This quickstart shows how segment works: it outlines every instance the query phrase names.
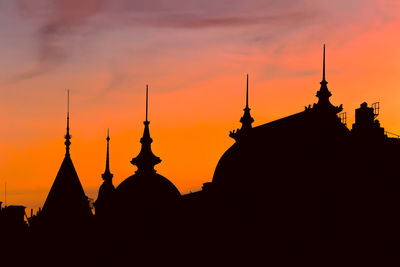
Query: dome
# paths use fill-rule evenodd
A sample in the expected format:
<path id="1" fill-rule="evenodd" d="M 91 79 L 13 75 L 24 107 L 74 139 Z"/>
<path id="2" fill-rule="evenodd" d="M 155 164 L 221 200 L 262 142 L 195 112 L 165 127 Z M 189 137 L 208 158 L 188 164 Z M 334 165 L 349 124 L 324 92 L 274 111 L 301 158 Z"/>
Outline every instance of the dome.
<path id="1" fill-rule="evenodd" d="M 147 119 L 148 93 L 148 88 L 146 85 L 146 119 L 144 122 L 144 130 L 142 138 L 140 139 L 141 149 L 138 155 L 131 160 L 131 164 L 137 166 L 136 173 L 126 179 L 116 188 L 115 203 L 118 216 L 121 220 L 128 224 L 134 223 L 148 225 L 149 222 L 159 221 L 160 218 L 167 218 L 175 212 L 177 203 L 180 198 L 180 194 L 177 188 L 166 178 L 156 173 L 154 166 L 160 163 L 161 159 L 153 154 L 151 147 L 152 139 L 150 135 L 149 125 L 150 123 Z"/>
<path id="2" fill-rule="evenodd" d="M 334 175 L 340 168 L 332 170 L 331 166 L 336 164 L 340 165 L 340 158 L 346 150 L 349 134 L 349 130 L 335 116 L 332 120 L 327 116 L 320 117 L 319 112 L 304 111 L 285 118 L 250 129 L 234 144 L 223 154 L 216 167 L 213 178 L 213 185 L 220 194 L 229 191 L 237 196 L 238 192 L 241 196 L 252 195 L 257 191 L 280 190 L 288 183 L 297 183 L 296 177 L 317 177 L 322 175 Z M 327 174 L 326 169 L 331 172 Z"/>
<path id="3" fill-rule="evenodd" d="M 173 201 L 175 201 L 180 198 L 180 193 L 176 187 L 166 178 L 154 172 L 152 173 L 137 173 L 129 177 L 122 182 L 116 189 L 116 196 L 120 205 L 122 202 L 124 205 L 128 205 L 133 207 L 136 206 L 159 205 Z"/>
<path id="4" fill-rule="evenodd" d="M 151 173 L 137 173 L 127 178 L 116 188 L 115 195 L 115 209 L 118 220 L 121 227 L 128 227 L 141 225 L 139 229 L 143 229 L 152 228 L 151 225 L 165 223 L 171 220 L 175 216 L 180 198 L 180 193 L 178 190 L 169 180 L 155 172 Z"/>

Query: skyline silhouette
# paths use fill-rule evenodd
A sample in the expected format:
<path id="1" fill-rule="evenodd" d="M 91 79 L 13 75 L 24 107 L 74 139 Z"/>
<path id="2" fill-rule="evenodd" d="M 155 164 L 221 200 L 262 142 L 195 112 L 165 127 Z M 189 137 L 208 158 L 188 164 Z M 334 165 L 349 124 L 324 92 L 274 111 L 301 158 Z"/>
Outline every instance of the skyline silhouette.
<path id="1" fill-rule="evenodd" d="M 240 122 L 242 124 L 241 128 L 230 132 L 229 136 L 237 141 L 238 136 L 239 136 L 241 131 L 245 131 L 252 128 L 252 124 L 254 121 L 253 117 L 250 115 L 249 100 L 249 74 L 247 74 L 246 81 L 246 98 L 245 96 L 246 103 L 243 116 L 241 117 Z M 329 101 L 328 98 L 332 95 L 326 88 L 327 83 L 325 79 L 325 45 L 324 43 L 323 52 L 323 69 L 322 71 L 323 75 L 321 83 L 321 90 L 317 92 L 317 97 L 319 97 L 320 101 Z M 67 134 L 65 135 L 66 155 L 69 155 L 69 151 L 70 141 L 71 137 L 69 133 L 69 88 L 67 91 L 68 95 L 67 116 Z M 200 190 L 202 185 L 198 183 L 196 186 L 182 192 L 180 193 L 186 194 L 191 192 Z M 147 106 L 148 104 L 148 100 L 147 95 L 148 85 L 146 85 L 146 104 L 145 115 L 146 119 L 145 124 L 146 125 L 148 110 Z M 385 131 L 385 134 L 387 134 L 391 137 L 399 137 L 396 133 L 392 133 L 392 131 Z M 33 206 L 28 206 L 28 210 L 32 209 L 36 212 L 42 206 L 31 207 Z M 92 192 L 90 199 L 95 199 L 99 196 L 97 194 Z M 338 112 L 342 111 L 343 107 L 336 107 L 337 111 Z M 203 182 L 208 182 L 212 178 L 205 178 Z M 341 115 L 347 116 L 347 112 L 343 112 Z M 324 96 L 322 98 L 326 100 L 322 100 L 320 96 Z M 106 171 L 103 175 L 107 174 L 107 168 Z M 107 140 L 107 148 L 109 144 Z M 96 187 L 95 190 L 92 191 L 97 191 Z M 17 204 L 22 204 L 20 203 L 14 203 Z M 109 175 L 113 176 L 111 173 Z M 107 156 L 108 158 L 108 151 Z"/>
<path id="2" fill-rule="evenodd" d="M 4 1 L 0 10 L 1 26 L 0 59 L 3 67 L 0 73 L 0 198 L 4 202 L 4 186 L 7 181 L 8 202 L 37 208 L 43 205 L 65 153 L 64 147 L 59 146 L 65 141 L 65 88 L 71 88 L 71 124 L 75 167 L 85 191 L 90 198 L 96 199 L 98 192 L 98 177 L 103 174 L 105 135 L 107 128 L 111 130 L 113 162 L 113 182 L 117 185 L 132 173 L 131 151 L 139 151 L 140 144 L 135 137 L 141 138 L 144 113 L 143 90 L 146 83 L 150 83 L 152 95 L 151 128 L 154 149 L 164 162 L 156 167 L 184 194 L 201 189 L 203 183 L 210 180 L 220 156 L 235 140 L 225 136 L 226 131 L 241 128 L 239 120 L 243 114 L 245 73 L 249 73 L 251 114 L 255 120 L 253 126 L 299 112 L 306 105 L 313 103 L 315 93 L 319 87 L 321 68 L 321 43 L 328 44 L 327 58 L 328 80 L 334 86 L 332 102 L 342 104 L 347 115 L 348 128 L 354 123 L 354 111 L 363 100 L 368 103 L 381 102 L 380 122 L 388 132 L 400 134 L 400 119 L 398 65 L 400 39 L 397 33 L 400 23 L 400 7 L 391 0 L 377 1 L 326 1 L 296 2 L 285 0 L 274 3 L 255 0 L 244 1 L 234 0 L 232 5 L 206 0 L 199 3 L 177 0 L 160 3 L 145 4 L 139 8 L 126 0 L 104 1 L 96 0 L 70 1 L 60 0 L 50 6 L 47 0 L 29 1 Z M 23 169 L 19 167 L 22 161 L 27 167 Z"/>
<path id="3" fill-rule="evenodd" d="M 270 122 L 253 125 L 250 96 L 249 75 L 246 75 L 245 103 L 239 129 L 225 134 L 235 141 L 220 157 L 211 180 L 204 183 L 201 190 L 182 195 L 172 182 L 157 171 L 161 160 L 152 150 L 148 112 L 149 108 L 149 88 L 146 84 L 144 127 L 140 141 L 141 149 L 129 162 L 137 167 L 128 178 L 114 185 L 110 165 L 113 158 L 110 154 L 110 136 L 107 130 L 106 145 L 105 171 L 98 179 L 99 193 L 95 202 L 86 196 L 72 161 L 70 125 L 69 90 L 67 94 L 67 113 L 65 141 L 65 156 L 42 209 L 35 213 L 26 214 L 25 207 L 20 205 L 0 205 L 0 236 L 5 238 L 0 250 L 5 252 L 4 262 L 16 266 L 24 266 L 29 263 L 34 266 L 72 265 L 101 266 L 228 266 L 390 266 L 397 265 L 400 231 L 400 200 L 397 164 L 400 138 L 389 135 L 378 119 L 381 114 L 379 102 L 369 104 L 363 101 L 355 111 L 355 121 L 349 129 L 342 104 L 336 105 L 331 98 L 333 90 L 328 88 L 325 47 L 324 43 L 322 57 L 322 79 L 313 104 L 305 105 L 302 111 Z M 31 261 L 32 256 L 41 252 L 43 256 L 39 260 Z M 17 254 L 28 255 L 21 258 Z"/>

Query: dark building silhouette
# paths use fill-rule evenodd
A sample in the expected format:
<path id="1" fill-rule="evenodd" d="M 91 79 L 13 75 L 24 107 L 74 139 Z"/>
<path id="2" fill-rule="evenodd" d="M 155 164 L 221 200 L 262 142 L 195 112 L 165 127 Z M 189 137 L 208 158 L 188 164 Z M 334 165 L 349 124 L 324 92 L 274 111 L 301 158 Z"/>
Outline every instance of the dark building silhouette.
<path id="1" fill-rule="evenodd" d="M 228 241 L 235 232 L 234 245 L 228 247 L 234 251 L 233 255 L 243 255 L 244 250 L 248 251 L 243 258 L 236 258 L 240 262 L 245 262 L 251 254 L 254 264 L 270 264 L 282 266 L 324 266 L 328 265 L 347 266 L 354 264 L 379 266 L 381 258 L 389 259 L 393 254 L 389 253 L 394 245 L 399 229 L 394 222 L 399 223 L 399 196 L 397 192 L 398 187 L 396 162 L 398 158 L 399 140 L 387 137 L 376 119 L 377 113 L 364 102 L 356 112 L 356 121 L 351 132 L 341 119 L 342 105 L 334 106 L 330 101 L 331 93 L 328 89 L 325 74 L 325 47 L 324 45 L 323 74 L 320 88 L 316 95 L 318 102 L 299 113 L 265 124 L 242 131 L 251 120 L 246 112 L 241 120 L 242 129 L 230 134 L 236 141 L 223 155 L 217 165 L 212 182 L 215 204 L 219 220 L 223 226 L 217 231 L 225 233 L 224 238 Z M 377 248 L 377 243 L 384 244 L 381 248 Z"/>
<path id="2" fill-rule="evenodd" d="M 114 189 L 109 160 L 109 134 L 107 134 L 106 166 L 95 207 L 95 220 L 91 220 L 90 208 L 70 157 L 69 112 L 67 118 L 66 155 L 42 211 L 28 219 L 30 232 L 24 221 L 24 207 L 10 207 L 0 210 L 0 230 L 8 221 L 19 230 L 13 232 L 13 251 L 23 242 L 23 252 L 33 255 L 44 252 L 46 256 L 39 261 L 41 266 L 77 265 L 86 266 L 347 266 L 397 266 L 400 262 L 398 258 L 400 231 L 400 201 L 398 173 L 400 138 L 391 138 L 378 121 L 379 103 L 373 103 L 370 107 L 364 102 L 356 111 L 355 123 L 348 130 L 342 105 L 336 106 L 331 103 L 332 94 L 328 88 L 325 73 L 325 49 L 324 45 L 322 80 L 316 94 L 317 103 L 305 107 L 304 111 L 255 127 L 249 104 L 249 76 L 246 82 L 246 102 L 243 115 L 240 120 L 241 128 L 228 133 L 236 142 L 222 155 L 217 165 L 211 182 L 204 183 L 202 190 L 181 196 L 176 187 L 166 178 L 156 173 L 155 166 L 162 161 L 152 153 L 148 116 L 148 87 L 146 87 L 146 114 L 140 152 L 131 162 L 138 170 Z M 56 228 L 57 234 L 43 235 L 40 230 L 47 227 Z M 19 256 L 12 256 L 14 264 Z M 74 225 L 86 225 L 86 227 L 71 227 Z"/>
<path id="3" fill-rule="evenodd" d="M 114 175 L 110 172 L 109 155 L 109 143 L 110 139 L 108 130 L 106 141 L 107 140 L 106 164 L 105 170 L 103 174 L 102 173 L 102 178 L 104 181 L 100 187 L 98 194 L 98 197 L 95 203 L 94 202 L 96 216 L 101 217 L 111 216 L 114 199 L 115 188 L 112 181 Z"/>
<path id="4" fill-rule="evenodd" d="M 71 137 L 69 131 L 69 109 L 68 107 L 67 118 L 67 125 L 65 139 L 66 151 L 64 159 L 59 170 L 52 186 L 43 207 L 40 217 L 41 220 L 55 227 L 65 228 L 70 228 L 79 227 L 87 223 L 92 215 L 89 205 L 89 201 L 84 191 L 71 159 L 70 153 Z M 69 101 L 69 91 L 68 93 L 68 103 Z"/>
<path id="5" fill-rule="evenodd" d="M 2 202 L 0 202 L 0 226 L 1 232 L 2 232 L 13 235 L 18 234 L 21 232 L 26 233 L 28 225 L 27 224 L 25 220 L 25 215 L 26 217 L 25 211 L 26 207 L 25 206 L 17 205 L 13 205 L 5 206 L 3 209 L 1 206 Z"/>
<path id="6" fill-rule="evenodd" d="M 153 154 L 151 147 L 152 139 L 150 136 L 148 116 L 148 86 L 146 86 L 146 115 L 144 123 L 144 130 L 142 138 L 140 139 L 141 149 L 138 155 L 130 161 L 137 167 L 136 173 L 126 179 L 116 188 L 115 197 L 115 206 L 117 213 L 116 217 L 119 218 L 119 223 L 128 223 L 128 225 L 137 224 L 143 224 L 147 226 L 153 223 L 158 223 L 162 220 L 170 216 L 173 212 L 180 198 L 180 194 L 176 187 L 167 179 L 161 175 L 156 173 L 154 166 L 160 163 L 161 159 Z"/>
<path id="7" fill-rule="evenodd" d="M 252 130 L 252 124 L 255 120 L 251 117 L 250 110 L 248 102 L 248 94 L 249 78 L 247 73 L 246 82 L 246 105 L 244 109 L 244 113 L 240 121 L 242 125 L 241 129 L 231 131 L 229 135 L 231 137 L 237 141 L 239 140 L 241 136 L 246 134 L 251 128 Z"/>

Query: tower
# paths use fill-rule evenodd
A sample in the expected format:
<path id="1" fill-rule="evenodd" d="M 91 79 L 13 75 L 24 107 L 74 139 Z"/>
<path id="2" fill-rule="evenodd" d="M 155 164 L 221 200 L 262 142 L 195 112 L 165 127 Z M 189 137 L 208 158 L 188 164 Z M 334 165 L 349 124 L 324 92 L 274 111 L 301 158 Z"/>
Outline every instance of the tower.
<path id="1" fill-rule="evenodd" d="M 313 106 L 317 110 L 325 112 L 333 112 L 335 115 L 343 110 L 342 106 L 337 107 L 337 106 L 332 105 L 329 99 L 332 95 L 327 86 L 328 82 L 326 81 L 325 74 L 325 43 L 323 46 L 323 64 L 322 77 L 322 81 L 320 82 L 321 86 L 319 90 L 318 92 L 317 90 L 316 96 L 318 99 L 318 103 Z"/>
<path id="2" fill-rule="evenodd" d="M 110 139 L 109 135 L 109 131 L 108 129 L 106 139 L 107 143 L 106 160 L 106 164 L 104 173 L 102 175 L 103 182 L 99 189 L 98 197 L 94 205 L 95 207 L 96 216 L 103 217 L 103 218 L 110 215 L 113 204 L 113 200 L 115 191 L 115 188 L 112 182 L 113 175 L 110 171 L 109 156 L 109 143 Z"/>
<path id="3" fill-rule="evenodd" d="M 161 159 L 153 154 L 151 147 L 152 139 L 150 136 L 148 116 L 148 87 L 146 84 L 146 112 L 144 124 L 144 130 L 143 135 L 140 140 L 141 145 L 141 149 L 138 155 L 131 160 L 131 164 L 137 166 L 136 172 L 119 184 L 115 191 L 115 207 L 119 226 L 123 228 L 123 225 L 131 230 L 133 224 L 140 225 L 140 229 L 150 229 L 152 224 L 160 224 L 166 217 L 171 218 L 176 210 L 176 206 L 180 198 L 180 193 L 176 187 L 166 178 L 156 172 L 154 166 L 160 163 Z"/>
<path id="4" fill-rule="evenodd" d="M 133 158 L 131 161 L 132 164 L 137 166 L 137 170 L 136 173 L 149 173 L 156 172 L 154 166 L 160 163 L 161 159 L 153 154 L 151 148 L 151 144 L 153 141 L 150 136 L 149 127 L 150 122 L 148 120 L 148 85 L 146 85 L 146 112 L 144 124 L 144 130 L 142 138 L 140 140 L 141 146 L 141 150 L 137 157 Z"/>
<path id="5" fill-rule="evenodd" d="M 85 225 L 91 215 L 92 215 L 88 199 L 85 194 L 74 166 L 71 159 L 70 150 L 71 140 L 69 118 L 69 89 L 68 91 L 67 122 L 65 141 L 66 150 L 64 159 L 59 170 L 45 202 L 41 214 L 41 218 L 48 223 L 50 227 L 58 228 L 65 227 L 79 227 Z"/>
<path id="6" fill-rule="evenodd" d="M 235 132 L 236 131 L 231 131 L 229 135 L 229 136 L 237 141 L 240 137 L 241 136 L 249 130 L 252 129 L 252 124 L 254 121 L 250 113 L 250 110 L 248 102 L 249 88 L 249 76 L 247 73 L 246 80 L 246 104 L 244 109 L 244 113 L 240 120 L 242 127 Z"/>

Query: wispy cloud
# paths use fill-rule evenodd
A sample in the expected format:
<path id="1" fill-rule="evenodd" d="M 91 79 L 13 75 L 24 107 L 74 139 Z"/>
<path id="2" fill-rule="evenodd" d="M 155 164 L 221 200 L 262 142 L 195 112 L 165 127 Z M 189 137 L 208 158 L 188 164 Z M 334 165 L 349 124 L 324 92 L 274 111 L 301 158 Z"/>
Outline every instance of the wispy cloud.
<path id="1" fill-rule="evenodd" d="M 376 20 L 388 20 L 395 16 L 393 10 L 399 10 L 395 0 L 374 1 L 370 0 L 335 1 L 297 0 L 282 0 L 278 1 L 266 0 L 222 0 L 218 1 L 210 0 L 195 1 L 191 0 L 116 0 L 112 1 L 102 0 L 38 0 L 34 1 L 26 0 L 15 0 L 14 16 L 18 16 L 28 22 L 35 21 L 37 26 L 36 30 L 32 35 L 32 43 L 27 45 L 34 46 L 36 51 L 36 62 L 13 77 L 11 81 L 25 80 L 45 74 L 58 67 L 69 59 L 74 50 L 70 40 L 77 36 L 83 36 L 87 34 L 98 35 L 121 29 L 155 28 L 161 31 L 166 30 L 204 31 L 219 29 L 229 31 L 236 29 L 254 30 L 251 35 L 246 36 L 248 41 L 260 45 L 269 44 L 286 35 L 313 23 L 314 27 L 311 31 L 319 31 L 315 27 L 326 25 L 325 31 L 345 32 L 347 28 L 341 28 L 344 23 L 351 27 L 351 21 L 357 21 L 368 15 L 371 25 Z M 91 42 L 82 38 L 73 45 L 83 48 L 91 46 Z"/>
<path id="2" fill-rule="evenodd" d="M 132 1 L 124 0 L 107 1 L 103 0 L 60 0 L 56 1 L 44 0 L 31 1 L 27 0 L 17 0 L 17 7 L 19 16 L 40 22 L 35 36 L 37 44 L 37 66 L 17 76 L 15 80 L 34 77 L 45 73 L 67 58 L 69 54 L 69 49 L 66 44 L 66 39 L 85 29 L 91 32 L 112 30 L 122 27 L 149 27 L 191 29 L 197 29 L 247 27 L 254 25 L 268 25 L 276 27 L 289 24 L 295 27 L 300 23 L 309 19 L 316 15 L 312 7 L 308 5 L 306 0 L 299 1 L 295 4 L 290 0 L 278 1 L 262 1 L 256 0 L 243 2 L 239 0 L 221 1 L 216 2 L 211 0 L 195 1 L 173 0 L 169 1 L 161 0 L 152 1 L 136 0 Z M 88 45 L 83 43 L 79 45 Z"/>

